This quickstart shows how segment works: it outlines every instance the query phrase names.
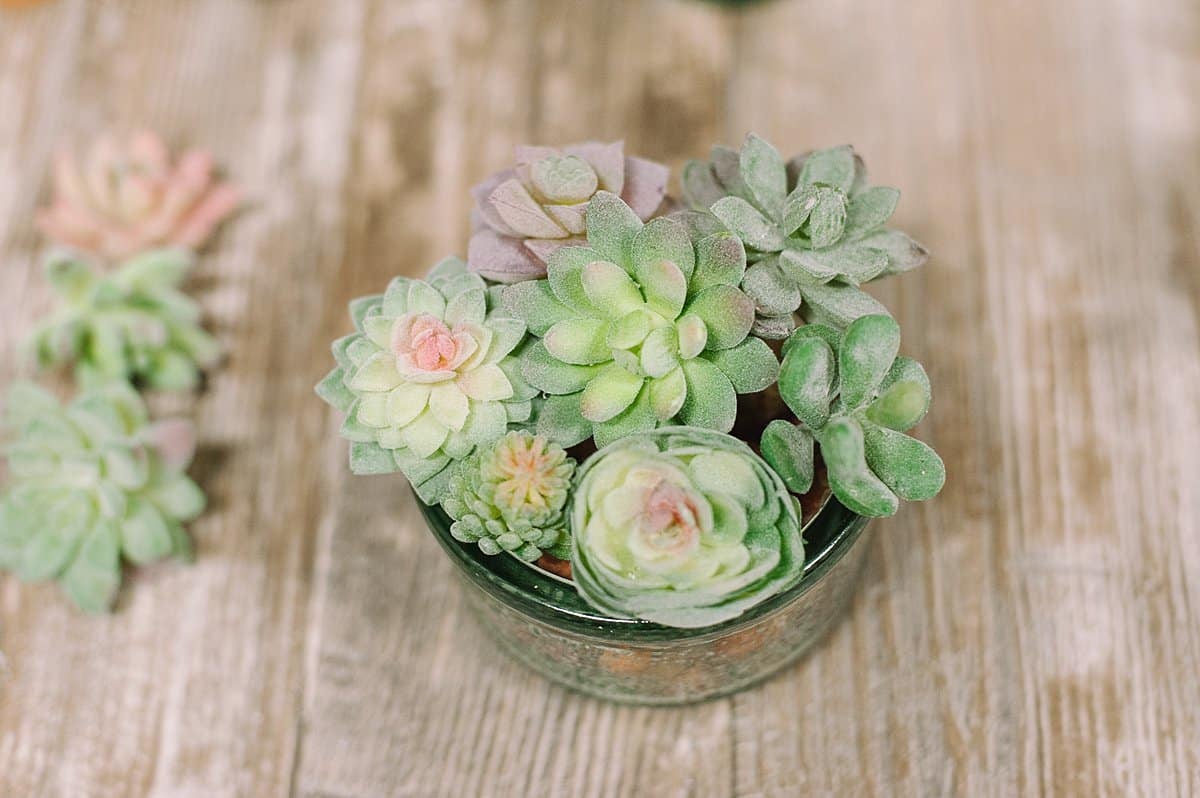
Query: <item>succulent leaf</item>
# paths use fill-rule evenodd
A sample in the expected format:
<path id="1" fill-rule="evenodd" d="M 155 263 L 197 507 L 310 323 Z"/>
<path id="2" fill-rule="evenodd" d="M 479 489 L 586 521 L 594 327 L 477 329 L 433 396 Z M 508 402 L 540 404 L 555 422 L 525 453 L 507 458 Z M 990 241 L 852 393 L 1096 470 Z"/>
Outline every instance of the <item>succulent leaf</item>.
<path id="1" fill-rule="evenodd" d="M 8 449 L 12 484 L 0 500 L 0 566 L 27 580 L 57 580 L 77 605 L 90 613 L 110 608 L 121 579 L 120 558 L 142 566 L 169 556 L 190 557 L 191 545 L 181 525 L 196 518 L 204 508 L 204 494 L 184 473 L 194 450 L 194 437 L 189 423 L 178 421 L 150 424 L 140 397 L 125 383 L 113 383 L 81 393 L 65 407 L 43 390 L 19 383 L 11 392 L 5 421 L 15 436 Z"/>
<path id="2" fill-rule="evenodd" d="M 795 427 L 782 420 L 773 421 L 763 433 L 760 449 L 791 489 L 804 491 L 811 484 L 813 439 L 820 448 L 834 495 L 853 512 L 869 516 L 892 515 L 901 500 L 925 500 L 939 493 L 945 478 L 945 466 L 930 447 L 902 433 L 922 419 L 930 403 L 929 380 L 918 362 L 897 355 L 900 329 L 889 316 L 877 315 L 858 318 L 843 333 L 822 325 L 806 325 L 797 329 L 783 345 L 783 357 L 778 384 L 781 397 L 800 421 Z"/>
<path id="3" fill-rule="evenodd" d="M 800 582 L 804 561 L 797 506 L 779 477 L 744 443 L 709 429 L 671 427 L 616 442 L 591 457 L 578 473 L 571 515 L 573 577 L 579 594 L 591 605 L 611 616 L 640 618 L 673 627 L 700 628 L 726 621 Z"/>
<path id="4" fill-rule="evenodd" d="M 684 198 L 694 210 L 709 212 L 744 243 L 751 266 L 742 285 L 755 302 L 759 319 L 755 328 L 757 335 L 784 338 L 795 326 L 793 314 L 806 305 L 805 318 L 843 328 L 860 316 L 887 312 L 883 307 L 854 286 L 922 265 L 928 253 L 907 235 L 882 227 L 894 211 L 899 194 L 894 188 L 867 186 L 862 162 L 849 146 L 811 152 L 785 166 L 772 146 L 750 133 L 739 152 L 716 147 L 709 162 L 690 162 L 684 170 Z M 694 212 L 686 217 L 690 226 L 699 227 L 702 223 Z"/>
<path id="5" fill-rule="evenodd" d="M 507 551 L 522 560 L 536 560 L 547 550 L 565 560 L 569 551 L 569 532 L 564 510 L 575 465 L 561 446 L 542 436 L 523 431 L 511 431 L 501 438 L 479 449 L 468 458 L 456 464 L 440 503 L 453 520 L 450 533 L 459 541 L 477 544 L 484 553 L 491 554 Z"/>
<path id="6" fill-rule="evenodd" d="M 59 299 L 59 305 L 34 334 L 30 344 L 40 367 L 73 364 L 80 383 L 86 387 L 116 380 L 136 380 L 156 389 L 192 389 L 199 381 L 201 369 L 214 365 L 221 355 L 218 343 L 198 326 L 199 310 L 195 303 L 177 289 L 193 263 L 191 254 L 178 249 L 148 251 L 120 265 L 113 274 L 103 275 L 89 263 L 64 250 L 52 252 L 45 262 L 45 272 Z"/>
<path id="7" fill-rule="evenodd" d="M 518 353 L 524 350 L 525 323 L 502 310 L 479 276 L 468 272 L 464 262 L 448 258 L 434 267 L 425 281 L 396 277 L 383 295 L 352 303 L 351 310 L 358 331 L 334 344 L 338 366 L 317 387 L 318 395 L 347 414 L 341 435 L 351 441 L 350 466 L 355 473 L 404 472 L 424 501 L 433 502 L 448 485 L 447 464 L 468 457 L 477 446 L 489 444 L 503 435 L 511 423 L 524 424 L 531 415 L 530 400 L 537 394 L 519 367 Z M 522 287 L 513 293 L 515 303 L 535 310 L 530 315 L 555 314 L 558 300 L 540 288 Z M 564 333 L 552 339 L 573 350 L 576 360 L 587 354 L 584 332 Z M 545 361 L 563 367 L 562 361 L 551 357 L 541 348 Z"/>
<path id="8" fill-rule="evenodd" d="M 738 286 L 745 271 L 745 250 L 740 240 L 729 234 L 693 231 L 675 218 L 660 218 L 643 225 L 632 210 L 613 194 L 599 190 L 588 204 L 587 246 L 564 247 L 549 258 L 547 280 L 508 285 L 502 293 L 504 306 L 540 338 L 523 347 L 520 372 L 533 387 L 557 397 L 579 395 L 573 405 L 591 425 L 597 446 L 678 420 L 725 431 L 731 428 L 736 412 L 736 392 L 762 391 L 773 381 L 779 363 L 767 344 L 748 337 L 755 320 L 754 302 Z M 548 421 L 538 420 L 538 429 L 559 442 L 579 443 L 580 426 L 566 417 L 567 403 L 557 402 Z"/>
<path id="9" fill-rule="evenodd" d="M 473 217 L 474 231 L 467 251 L 471 271 L 491 280 L 507 284 L 545 277 L 549 260 L 560 248 L 578 243 L 589 224 L 586 216 L 589 200 L 603 192 L 620 197 L 636 221 L 649 219 L 664 201 L 668 172 L 666 165 L 624 155 L 622 142 L 604 144 L 589 142 L 561 148 L 518 146 L 515 166 L 497 173 L 471 191 L 477 203 Z M 606 206 L 610 212 L 625 213 L 615 206 Z"/>

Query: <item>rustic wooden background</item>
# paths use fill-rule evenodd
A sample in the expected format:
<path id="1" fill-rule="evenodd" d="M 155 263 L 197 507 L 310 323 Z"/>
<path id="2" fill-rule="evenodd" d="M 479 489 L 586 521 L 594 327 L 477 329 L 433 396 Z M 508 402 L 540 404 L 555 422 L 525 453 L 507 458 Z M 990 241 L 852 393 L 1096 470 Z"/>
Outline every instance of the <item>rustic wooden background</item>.
<path id="1" fill-rule="evenodd" d="M 165 563 L 133 575 L 112 618 L 81 617 L 53 588 L 0 580 L 0 796 L 399 796 L 1200 795 L 1200 7 L 1192 0 L 925 0 L 772 2 L 738 14 L 685 0 L 496 2 L 461 0 L 53 0 L 0 16 L 0 378 L 22 374 L 17 342 L 50 301 L 38 270 L 34 211 L 47 197 L 48 158 L 58 140 L 149 122 L 177 142 L 210 145 L 254 199 L 203 258 L 195 288 L 232 357 L 201 396 L 174 405 L 196 417 L 206 443 L 195 471 L 215 506 L 194 528 L 201 556 L 193 567 Z M 875 526 L 866 580 L 849 618 L 810 658 L 765 685 L 732 698 L 680 710 L 623 708 L 568 694 L 499 657 L 466 619 L 447 564 L 397 479 L 348 477 L 334 417 L 310 392 L 330 363 L 326 342 L 348 330 L 345 301 L 465 248 L 469 184 L 506 163 L 514 143 L 624 137 L 631 151 L 679 165 L 717 142 L 735 143 L 751 128 L 791 150 L 852 141 L 866 156 L 878 181 L 904 188 L 899 220 L 935 252 L 926 269 L 877 287 L 905 329 L 904 351 L 924 361 L 935 384 L 935 409 L 920 431 L 946 458 L 950 476 L 944 495 Z"/>

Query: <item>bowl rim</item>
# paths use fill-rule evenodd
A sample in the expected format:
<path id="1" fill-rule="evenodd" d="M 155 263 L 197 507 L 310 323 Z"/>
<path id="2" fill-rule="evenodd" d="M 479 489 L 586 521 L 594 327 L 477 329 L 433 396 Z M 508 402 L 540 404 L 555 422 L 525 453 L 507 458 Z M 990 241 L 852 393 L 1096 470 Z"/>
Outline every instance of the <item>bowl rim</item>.
<path id="1" fill-rule="evenodd" d="M 462 575 L 490 596 L 529 619 L 566 634 L 572 633 L 593 640 L 610 639 L 621 643 L 699 641 L 717 638 L 736 632 L 784 608 L 812 589 L 853 546 L 871 519 L 853 513 L 832 496 L 802 529 L 801 534 L 818 529 L 834 529 L 831 535 L 824 536 L 825 544 L 811 552 L 806 544 L 803 576 L 796 585 L 748 609 L 737 617 L 712 626 L 693 628 L 670 627 L 639 619 L 613 618 L 590 608 L 579 610 L 564 606 L 551 600 L 555 591 L 570 590 L 562 581 L 514 558 L 483 554 L 476 545 L 462 544 L 450 535 L 451 518 L 438 506 L 427 505 L 413 494 L 425 522 Z M 515 581 L 504 574 L 521 575 L 520 582 Z"/>

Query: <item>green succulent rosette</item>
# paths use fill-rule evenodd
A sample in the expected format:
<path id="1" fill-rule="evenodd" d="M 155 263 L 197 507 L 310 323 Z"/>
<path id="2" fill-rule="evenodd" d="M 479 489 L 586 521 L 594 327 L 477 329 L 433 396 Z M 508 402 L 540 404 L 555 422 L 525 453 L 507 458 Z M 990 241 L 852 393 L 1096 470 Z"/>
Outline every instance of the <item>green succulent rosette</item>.
<path id="1" fill-rule="evenodd" d="M 564 512 L 576 463 L 562 448 L 541 436 L 519 430 L 510 432 L 494 443 L 480 448 L 469 458 L 459 463 L 441 506 L 454 521 L 450 530 L 453 537 L 462 542 L 477 544 L 484 553 L 491 555 L 506 551 L 525 561 L 535 561 L 547 551 L 560 559 L 569 558 L 569 533 Z"/>
<path id="2" fill-rule="evenodd" d="M 115 380 L 137 381 L 151 388 L 169 390 L 191 389 L 198 384 L 202 370 L 217 363 L 221 349 L 215 340 L 199 326 L 200 310 L 196 303 L 178 290 L 193 264 L 193 254 L 183 249 L 150 250 L 123 262 L 112 274 L 104 274 L 74 253 L 62 250 L 51 253 L 45 264 L 45 273 L 60 303 L 36 331 L 30 343 L 40 367 L 72 363 L 80 385 L 92 386 Z"/>
<path id="3" fill-rule="evenodd" d="M 832 492 L 846 507 L 863 516 L 880 517 L 895 514 L 900 500 L 918 501 L 934 497 L 945 483 L 945 465 L 930 446 L 904 434 L 923 418 L 931 402 L 930 382 L 922 366 L 914 360 L 899 356 L 900 328 L 890 316 L 868 315 L 853 321 L 843 333 L 824 325 L 804 325 L 786 340 L 779 382 L 780 395 L 799 420 L 796 425 L 780 419 L 769 423 L 761 438 L 761 453 L 794 492 L 805 493 L 813 482 L 814 444 L 820 448 Z"/>
<path id="4" fill-rule="evenodd" d="M 704 627 L 727 621 L 801 581 L 804 559 L 799 508 L 778 475 L 745 444 L 727 435 L 701 428 L 675 427 L 621 440 L 595 453 L 579 470 L 571 508 L 572 572 L 577 591 L 592 606 L 612 617 L 633 617 L 681 628 Z"/>
<path id="5" fill-rule="evenodd" d="M 500 312 L 482 277 L 468 273 L 464 262 L 450 257 L 435 266 L 425 280 L 396 277 L 383 295 L 363 297 L 351 303 L 350 310 L 357 331 L 333 343 L 337 367 L 316 387 L 319 396 L 347 415 L 340 434 L 350 442 L 350 467 L 357 474 L 403 472 L 423 501 L 430 505 L 440 501 L 454 472 L 448 466 L 504 435 L 510 425 L 529 421 L 536 392 L 522 379 L 514 353 L 525 338 L 525 323 Z"/>
<path id="6" fill-rule="evenodd" d="M 592 437 L 598 447 L 672 422 L 727 431 L 732 428 L 737 409 L 736 394 L 761 391 L 775 381 L 779 363 L 767 343 L 749 335 L 754 319 L 754 303 L 739 287 L 745 270 L 745 252 L 739 239 L 726 232 L 694 238 L 680 221 L 660 217 L 645 224 L 619 197 L 601 190 L 590 200 L 586 212 L 587 246 L 563 247 L 548 257 L 547 279 L 522 282 L 503 289 L 504 303 L 536 336 L 521 356 L 521 371 L 528 383 L 549 395 L 537 419 L 537 431 L 567 447 Z"/>
<path id="7" fill-rule="evenodd" d="M 758 315 L 754 332 L 765 337 L 783 339 L 795 326 L 794 315 L 798 309 L 807 320 L 841 328 L 862 315 L 888 313 L 882 305 L 857 287 L 863 283 L 918 267 L 926 261 L 929 253 L 908 235 L 885 227 L 897 204 L 899 193 L 895 188 L 867 185 L 864 163 L 848 145 L 815 151 L 785 162 L 773 145 L 750 133 L 740 151 L 714 146 L 710 161 L 689 161 L 683 173 L 684 198 L 693 209 L 710 212 L 745 243 L 750 264 L 741 287 L 755 300 Z"/>
<path id="8" fill-rule="evenodd" d="M 194 453 L 194 435 L 190 423 L 174 420 L 151 424 L 139 395 L 125 383 L 112 383 L 84 392 L 64 407 L 52 395 L 30 384 L 19 384 L 10 391 L 5 422 L 16 433 L 6 450 L 12 482 L 0 501 L 0 567 L 26 580 L 56 580 L 80 608 L 93 613 L 110 609 L 121 579 L 121 559 L 141 566 L 172 555 L 190 559 L 193 547 L 182 525 L 198 516 L 205 506 L 204 494 L 184 473 Z"/>

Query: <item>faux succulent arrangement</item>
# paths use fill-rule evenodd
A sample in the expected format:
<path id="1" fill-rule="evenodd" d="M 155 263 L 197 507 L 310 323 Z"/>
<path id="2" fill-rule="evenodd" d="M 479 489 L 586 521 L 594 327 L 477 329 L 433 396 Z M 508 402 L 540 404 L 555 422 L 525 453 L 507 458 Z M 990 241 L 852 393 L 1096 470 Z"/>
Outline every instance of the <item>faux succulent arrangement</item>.
<path id="1" fill-rule="evenodd" d="M 201 514 L 207 499 L 185 472 L 196 449 L 192 424 L 181 419 L 154 422 L 136 389 L 189 390 L 199 386 L 202 372 L 220 360 L 220 346 L 200 325 L 200 307 L 181 290 L 199 248 L 240 202 L 238 189 L 215 179 L 211 155 L 194 149 L 173 163 L 161 138 L 146 130 L 122 141 L 109 135 L 96 141 L 83 163 L 64 151 L 55 162 L 53 203 L 38 216 L 38 226 L 56 246 L 45 259 L 44 274 L 57 300 L 52 313 L 37 326 L 28 345 L 37 367 L 70 366 L 80 391 L 64 405 L 50 392 L 23 381 L 10 389 L 4 415 L 8 482 L 0 495 L 0 568 L 30 581 L 55 580 L 84 611 L 99 612 L 112 608 L 125 565 L 143 565 L 172 556 L 189 560 L 193 546 L 183 526 Z"/>
<path id="2" fill-rule="evenodd" d="M 581 598 L 601 615 L 689 628 L 717 625 L 799 584 L 806 574 L 801 502 L 826 488 L 850 511 L 869 518 L 892 515 L 903 500 L 931 499 L 942 488 L 945 467 L 930 447 L 904 434 L 923 418 L 931 401 L 930 383 L 920 364 L 899 355 L 900 327 L 860 284 L 920 266 L 928 255 L 912 238 L 885 226 L 899 199 L 896 189 L 869 186 L 862 161 L 848 146 L 821 150 L 786 161 L 770 144 L 751 134 L 739 150 L 715 147 L 710 160 L 690 162 L 683 173 L 684 210 L 665 196 L 666 167 L 625 155 L 622 143 L 518 148 L 515 165 L 475 188 L 474 229 L 466 263 L 450 257 L 435 266 L 424 280 L 397 277 L 383 294 L 356 300 L 349 309 L 357 331 L 333 344 L 336 366 L 316 390 L 346 415 L 341 434 L 350 441 L 350 468 L 360 474 L 403 472 L 422 501 L 445 511 L 454 538 L 488 555 L 512 556 L 570 581 Z"/>

